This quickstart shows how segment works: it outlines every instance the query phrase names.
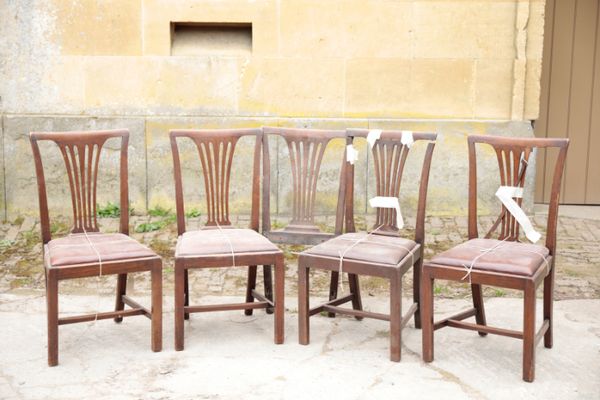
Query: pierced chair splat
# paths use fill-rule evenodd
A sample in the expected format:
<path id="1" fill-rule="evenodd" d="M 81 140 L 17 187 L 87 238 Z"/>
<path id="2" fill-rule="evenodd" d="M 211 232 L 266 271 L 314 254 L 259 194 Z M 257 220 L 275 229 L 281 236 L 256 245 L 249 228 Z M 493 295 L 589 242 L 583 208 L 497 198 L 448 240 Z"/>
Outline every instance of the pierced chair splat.
<path id="1" fill-rule="evenodd" d="M 258 232 L 259 226 L 260 182 L 260 165 L 262 146 L 262 129 L 236 129 L 234 130 L 171 130 L 170 137 L 174 166 L 178 234 L 179 236 L 175 253 L 175 347 L 178 351 L 184 349 L 184 320 L 189 318 L 189 313 L 234 310 L 250 310 L 260 308 L 275 308 L 274 326 L 274 340 L 277 345 L 284 342 L 284 263 L 283 252 Z M 210 305 L 190 305 L 190 296 L 188 274 L 189 269 L 208 268 L 220 268 L 249 266 L 249 275 L 256 274 L 256 265 L 275 265 L 275 299 L 269 298 L 252 288 L 249 294 L 252 300 L 243 303 Z M 238 141 L 243 137 L 254 137 L 255 141 L 252 173 L 251 216 L 250 229 L 239 229 L 232 226 L 229 213 L 229 196 L 233 159 Z M 192 140 L 198 152 L 204 181 L 204 187 L 207 209 L 207 222 L 204 228 L 194 231 L 186 231 L 183 186 L 182 171 L 178 143 L 182 139 Z"/>
<path id="2" fill-rule="evenodd" d="M 420 327 L 419 310 L 419 285 L 414 285 L 413 303 L 406 314 L 402 315 L 402 277 L 412 266 L 414 282 L 419 282 L 424 242 L 424 222 L 428 182 L 431 161 L 437 135 L 432 133 L 414 133 L 395 131 L 382 131 L 374 142 L 371 158 L 374 164 L 377 197 L 374 205 L 393 202 L 393 208 L 377 208 L 376 223 L 370 232 L 351 232 L 338 236 L 301 253 L 299 260 L 299 343 L 305 345 L 309 343 L 309 317 L 324 311 L 336 314 L 345 314 L 360 318 L 374 318 L 390 322 L 390 357 L 392 361 L 401 361 L 401 331 L 414 314 L 416 328 Z M 390 280 L 390 314 L 383 314 L 354 309 L 342 308 L 341 304 L 356 300 L 353 294 L 353 284 L 350 280 L 350 294 L 342 297 L 336 297 L 325 303 L 313 308 L 309 308 L 309 269 L 322 269 L 352 274 L 382 277 Z M 427 142 L 422 163 L 415 231 L 415 236 L 411 239 L 402 237 L 398 214 L 400 189 L 404 168 L 412 142 Z M 350 220 L 353 220 L 353 194 L 350 190 L 346 197 L 346 211 Z M 368 137 L 370 141 L 369 130 L 352 130 L 347 131 L 348 137 Z M 350 180 L 352 168 L 348 168 Z M 410 142 L 405 140 L 410 135 Z"/>
<path id="3" fill-rule="evenodd" d="M 346 162 L 346 151 L 340 152 L 340 166 L 335 225 L 333 232 L 324 232 L 315 224 L 315 210 L 323 159 L 330 155 L 325 153 L 336 151 L 332 148 L 327 149 L 328 145 L 335 139 L 345 141 L 347 145 L 352 143 L 352 139 L 347 136 L 345 130 L 328 130 L 299 128 L 263 127 L 263 138 L 262 234 L 275 243 L 283 244 L 313 246 L 339 235 L 346 231 L 354 231 L 353 222 L 346 219 L 345 210 L 345 197 L 347 192 L 352 189 L 352 182 L 348 180 L 349 169 Z M 271 217 L 271 160 L 269 138 L 284 141 L 290 162 L 291 188 L 291 222 L 282 229 L 273 229 Z M 271 266 L 263 265 L 265 292 L 268 298 L 272 298 Z M 339 278 L 337 271 L 331 271 L 330 299 L 336 298 Z M 357 275 L 349 275 L 354 290 L 355 300 L 353 304 L 360 310 L 360 297 Z M 251 271 L 247 285 L 248 295 L 247 301 L 253 301 L 250 292 L 256 286 L 256 271 Z M 247 315 L 251 314 L 253 310 L 247 310 Z"/>
<path id="4" fill-rule="evenodd" d="M 58 325 L 113 318 L 117 323 L 127 316 L 143 315 L 151 319 L 151 346 L 153 351 L 160 351 L 162 347 L 162 263 L 160 257 L 147 247 L 129 237 L 128 173 L 127 162 L 129 131 L 125 130 L 70 132 L 34 132 L 30 135 L 38 186 L 42 239 L 44 246 L 44 265 L 45 269 L 48 327 L 48 365 L 53 366 L 58 365 Z M 118 274 L 115 311 L 59 318 L 58 297 L 58 284 L 60 280 L 109 275 Z M 43 163 L 39 144 L 42 140 L 57 143 L 66 167 L 71 195 L 73 214 L 73 227 L 69 236 L 52 239 Z M 106 142 L 112 138 L 121 139 L 120 158 L 120 233 L 101 234 L 96 217 L 96 196 L 100 154 Z M 126 295 L 127 273 L 150 271 L 152 279 L 152 302 L 151 309 L 144 307 Z"/>
<path id="5" fill-rule="evenodd" d="M 446 326 L 476 331 L 483 337 L 489 333 L 516 338 L 523 340 L 523 379 L 531 383 L 534 379 L 534 358 L 536 346 L 543 337 L 545 346 L 551 349 L 553 340 L 552 324 L 553 293 L 556 247 L 556 233 L 560 188 L 569 141 L 565 139 L 517 138 L 472 135 L 468 137 L 469 155 L 469 182 L 468 241 L 435 256 L 424 263 L 421 281 L 421 293 L 423 349 L 423 359 L 427 362 L 433 361 L 434 351 L 434 331 Z M 520 229 L 529 240 L 536 242 L 539 236 L 522 210 L 522 194 L 529 161 L 535 148 L 552 149 L 558 150 L 552 186 L 552 192 L 547 223 L 545 245 L 520 242 Z M 500 175 L 500 188 L 496 194 L 502 203 L 500 214 L 484 237 L 479 237 L 477 209 L 477 171 L 476 150 L 477 146 L 491 146 L 497 157 Z M 524 291 L 524 313 L 523 332 L 487 326 L 484 308 L 482 284 Z M 473 307 L 456 315 L 434 322 L 433 315 L 433 283 L 437 279 L 471 283 Z M 544 290 L 543 311 L 544 320 L 539 330 L 535 330 L 536 290 L 543 281 Z M 475 317 L 476 323 L 464 322 L 469 317 Z"/>

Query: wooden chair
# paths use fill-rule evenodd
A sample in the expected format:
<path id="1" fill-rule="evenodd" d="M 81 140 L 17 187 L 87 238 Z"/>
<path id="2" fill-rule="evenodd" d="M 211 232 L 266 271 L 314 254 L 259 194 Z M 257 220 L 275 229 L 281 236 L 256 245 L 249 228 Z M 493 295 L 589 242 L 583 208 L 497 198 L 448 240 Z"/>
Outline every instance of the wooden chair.
<path id="1" fill-rule="evenodd" d="M 335 139 L 344 139 L 348 145 L 353 140 L 347 136 L 345 130 L 328 130 L 273 127 L 263 127 L 263 173 L 262 234 L 273 242 L 279 244 L 302 245 L 312 246 L 323 242 L 341 234 L 344 230 L 345 215 L 344 211 L 346 190 L 352 190 L 352 182 L 347 182 L 346 164 L 346 152 L 340 154 L 341 162 L 334 233 L 324 232 L 315 224 L 315 203 L 322 161 L 328 144 Z M 291 223 L 282 229 L 272 229 L 270 203 L 271 163 L 269 145 L 269 137 L 280 137 L 286 142 L 291 169 L 292 209 Z M 265 293 L 268 299 L 272 299 L 271 266 L 263 265 Z M 360 309 L 360 297 L 358 277 L 352 274 L 349 278 L 354 296 L 353 304 L 356 309 Z M 247 285 L 247 301 L 253 301 L 251 293 L 256 284 L 256 267 L 251 267 Z M 337 271 L 331 271 L 330 299 L 336 298 L 339 278 Z M 253 314 L 251 309 L 246 311 L 247 315 Z M 353 221 L 350 221 L 353 230 Z"/>
<path id="2" fill-rule="evenodd" d="M 171 130 L 170 136 L 174 165 L 178 232 L 179 236 L 175 253 L 175 347 L 178 351 L 184 349 L 184 319 L 189 318 L 189 313 L 231 310 L 243 310 L 274 307 L 275 313 L 275 344 L 281 344 L 284 340 L 284 260 L 282 251 L 259 233 L 260 171 L 260 163 L 262 143 L 262 129 L 237 129 L 235 130 Z M 275 265 L 275 302 L 252 289 L 251 294 L 258 302 L 248 301 L 244 303 L 194 306 L 189 306 L 188 270 L 194 268 L 210 268 L 238 266 L 249 266 L 251 275 L 259 264 Z M 250 229 L 239 229 L 232 227 L 229 217 L 229 189 L 233 157 L 238 140 L 245 136 L 252 136 L 256 137 L 252 181 L 252 205 Z M 186 231 L 181 166 L 177 142 L 177 138 L 188 138 L 196 145 L 202 166 L 207 206 L 208 220 L 205 228 L 197 231 Z"/>
<path id="3" fill-rule="evenodd" d="M 129 237 L 128 194 L 128 176 L 127 159 L 129 132 L 125 130 L 107 131 L 30 133 L 30 139 L 34 157 L 38 188 L 46 283 L 48 338 L 48 365 L 53 366 L 58 365 L 58 325 L 113 318 L 117 322 L 121 322 L 124 316 L 143 315 L 151 319 L 151 347 L 156 353 L 162 349 L 162 263 L 160 257 L 148 248 Z M 52 240 L 43 165 L 38 141 L 53 141 L 58 145 L 66 166 L 70 187 L 74 224 L 70 235 Z M 58 297 L 58 284 L 60 280 L 98 276 L 118 273 L 115 311 L 59 318 Z M 120 233 L 112 234 L 99 233 L 96 216 L 96 200 L 98 169 L 101 150 L 106 141 L 112 138 L 121 138 L 120 163 Z M 151 309 L 142 306 L 126 295 L 127 273 L 150 271 L 152 279 L 152 304 Z M 125 305 L 132 308 L 124 310 Z"/>
<path id="4" fill-rule="evenodd" d="M 391 361 L 401 361 L 401 331 L 411 317 L 415 315 L 415 325 L 419 328 L 419 284 L 414 285 L 414 302 L 407 313 L 402 317 L 402 277 L 413 266 L 414 282 L 418 282 L 422 259 L 424 239 L 424 222 L 429 171 L 437 134 L 415 133 L 413 137 L 415 141 L 428 141 L 422 165 L 415 235 L 413 240 L 401 237 L 400 232 L 396 227 L 396 210 L 378 208 L 374 230 L 369 233 L 346 233 L 302 252 L 299 258 L 299 343 L 305 345 L 309 343 L 309 317 L 323 311 L 390 321 Z M 354 293 L 339 298 L 335 298 L 314 308 L 309 308 L 309 270 L 313 268 L 335 271 L 339 271 L 340 267 L 349 274 L 377 276 L 390 279 L 390 314 L 385 314 L 342 308 L 338 306 L 354 299 Z M 401 143 L 402 133 L 394 131 L 384 131 L 372 149 L 375 175 L 377 196 L 398 197 L 405 164 L 409 151 L 409 147 Z M 368 130 L 348 130 L 348 137 L 367 137 Z M 352 218 L 353 191 L 349 191 L 347 198 L 349 214 Z M 351 165 L 347 172 L 352 176 L 353 169 Z"/>
<path id="5" fill-rule="evenodd" d="M 512 138 L 474 135 L 468 138 L 469 154 L 469 204 L 468 229 L 469 241 L 435 256 L 424 264 L 422 275 L 421 302 L 422 311 L 423 359 L 427 362 L 432 362 L 434 353 L 434 331 L 445 326 L 477 331 L 481 337 L 491 333 L 523 340 L 523 380 L 530 382 L 534 380 L 534 361 L 535 347 L 543 336 L 546 348 L 552 348 L 552 316 L 555 254 L 556 250 L 556 232 L 560 187 L 569 141 L 565 139 Z M 496 153 L 500 171 L 500 185 L 523 188 L 529 158 L 535 148 L 558 148 L 559 152 L 555 168 L 547 225 L 545 246 L 519 243 L 519 223 L 503 204 L 498 218 L 484 238 L 479 238 L 477 218 L 477 199 L 476 144 L 490 145 Z M 487 326 L 482 295 L 482 285 L 491 285 L 524 291 L 524 327 L 523 332 Z M 471 283 L 474 307 L 458 314 L 433 323 L 433 284 L 435 279 L 440 279 Z M 535 332 L 536 289 L 544 281 L 544 322 L 539 330 Z M 463 321 L 473 316 L 477 319 L 475 324 Z M 498 239 L 490 238 L 499 227 Z M 520 207 L 522 198 L 513 199 Z"/>

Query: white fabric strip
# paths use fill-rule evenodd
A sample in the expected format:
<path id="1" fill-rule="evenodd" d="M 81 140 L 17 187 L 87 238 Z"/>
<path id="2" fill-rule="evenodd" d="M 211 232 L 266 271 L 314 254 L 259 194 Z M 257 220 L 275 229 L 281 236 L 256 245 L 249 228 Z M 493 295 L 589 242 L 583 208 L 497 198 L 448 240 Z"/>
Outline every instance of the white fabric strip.
<path id="1" fill-rule="evenodd" d="M 404 130 L 406 131 L 402 131 L 401 143 L 409 148 L 411 147 L 414 142 L 413 133 L 412 131 Z"/>
<path id="2" fill-rule="evenodd" d="M 404 226 L 404 223 L 400 208 L 400 204 L 397 197 L 391 197 L 377 196 L 369 199 L 369 205 L 374 208 L 391 208 L 396 210 L 396 227 L 401 230 Z"/>
<path id="3" fill-rule="evenodd" d="M 374 148 L 373 147 L 375 143 L 380 137 L 382 133 L 382 130 L 376 129 L 372 130 L 370 130 L 368 134 L 366 139 L 368 143 L 370 148 Z"/>
<path id="4" fill-rule="evenodd" d="M 346 146 L 346 161 L 353 165 L 358 159 L 358 151 L 354 148 L 352 144 L 350 144 Z"/>
<path id="5" fill-rule="evenodd" d="M 496 193 L 496 195 L 509 212 L 512 214 L 522 228 L 528 240 L 535 244 L 540 238 L 541 234 L 536 231 L 527 216 L 514 199 L 515 198 L 523 198 L 523 188 L 519 187 L 505 186 L 501 186 Z"/>

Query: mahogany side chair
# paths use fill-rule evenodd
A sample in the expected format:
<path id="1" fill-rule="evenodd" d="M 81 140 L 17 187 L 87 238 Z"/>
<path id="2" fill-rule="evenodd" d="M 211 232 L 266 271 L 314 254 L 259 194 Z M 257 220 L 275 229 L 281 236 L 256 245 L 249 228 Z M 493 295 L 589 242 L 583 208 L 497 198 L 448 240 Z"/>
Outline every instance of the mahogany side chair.
<path id="1" fill-rule="evenodd" d="M 347 145 L 352 143 L 352 139 L 347 136 L 345 130 L 327 130 L 299 128 L 263 127 L 263 139 L 262 234 L 275 243 L 282 244 L 313 246 L 341 234 L 344 230 L 344 224 L 348 221 L 344 212 L 346 191 L 352 189 L 352 182 L 347 180 L 346 155 L 345 150 L 339 154 L 341 161 L 335 224 L 333 233 L 322 231 L 315 223 L 315 205 L 322 163 L 328 144 L 335 139 L 344 139 Z M 290 164 L 292 201 L 291 206 L 292 218 L 289 224 L 281 229 L 272 229 L 270 203 L 271 163 L 269 144 L 269 137 L 284 139 L 287 148 Z M 352 273 L 349 277 L 353 299 L 354 309 L 361 309 L 361 304 L 358 277 Z M 254 301 L 251 294 L 256 284 L 256 269 L 251 267 L 247 285 L 247 301 Z M 271 266 L 263 265 L 265 293 L 271 299 Z M 337 298 L 338 279 L 338 271 L 332 271 L 330 283 L 330 299 Z M 248 315 L 252 314 L 252 309 L 245 311 Z"/>
<path id="2" fill-rule="evenodd" d="M 534 367 L 535 347 L 543 337 L 545 348 L 551 348 L 553 341 L 553 292 L 555 268 L 556 235 L 560 189 L 565 160 L 569 143 L 568 139 L 518 138 L 473 135 L 468 137 L 469 165 L 468 241 L 435 256 L 424 264 L 421 283 L 422 311 L 423 359 L 427 362 L 432 362 L 434 354 L 434 331 L 445 326 L 476 331 L 483 337 L 490 333 L 523 340 L 523 379 L 531 383 L 534 379 Z M 522 195 L 518 193 L 524 186 L 528 162 L 535 148 L 558 150 L 553 179 L 547 224 L 545 245 L 523 243 L 519 241 L 520 223 L 507 207 L 522 206 Z M 496 154 L 500 173 L 500 186 L 510 188 L 508 198 L 503 202 L 500 214 L 484 237 L 480 237 L 478 231 L 477 202 L 477 176 L 476 145 L 491 147 Z M 523 332 L 487 326 L 483 302 L 482 284 L 524 291 L 524 310 Z M 471 283 L 473 308 L 435 322 L 433 318 L 433 285 L 435 279 L 439 279 Z M 539 330 L 535 330 L 536 300 L 536 290 L 543 281 L 543 323 Z M 468 317 L 475 317 L 476 323 L 464 322 Z"/>
<path id="3" fill-rule="evenodd" d="M 113 318 L 117 322 L 121 322 L 123 317 L 138 315 L 143 315 L 151 319 L 151 349 L 156 352 L 162 350 L 162 262 L 160 257 L 147 247 L 129 237 L 128 194 L 128 146 L 129 132 L 125 130 L 104 131 L 74 132 L 32 132 L 30 136 L 37 177 L 46 284 L 48 340 L 48 365 L 53 366 L 58 365 L 58 326 L 68 324 Z M 59 318 L 58 285 L 60 280 L 100 276 L 118 274 L 115 311 Z M 73 212 L 73 228 L 68 236 L 52 240 L 43 164 L 38 142 L 51 141 L 57 144 L 65 164 L 70 188 Z M 100 233 L 96 215 L 97 182 L 100 154 L 105 143 L 112 138 L 121 139 L 120 158 L 120 233 Z M 152 300 L 150 309 L 141 305 L 126 295 L 127 273 L 146 271 L 151 273 Z M 125 304 L 131 308 L 125 311 Z"/>
<path id="4" fill-rule="evenodd" d="M 414 314 L 416 327 L 420 328 L 419 311 L 419 284 L 414 285 L 414 301 L 407 313 L 402 316 L 402 277 L 412 266 L 414 282 L 419 282 L 425 234 L 424 229 L 424 222 L 430 165 L 437 135 L 433 133 L 416 133 L 412 135 L 414 142 L 424 141 L 428 142 L 424 154 L 421 172 L 415 231 L 414 239 L 404 238 L 398 228 L 396 210 L 387 208 L 378 208 L 376 214 L 376 223 L 370 232 L 353 232 L 344 234 L 302 252 L 299 258 L 299 343 L 305 345 L 309 344 L 309 317 L 324 311 L 360 317 L 373 318 L 390 322 L 391 361 L 401 361 L 401 333 L 403 328 Z M 350 274 L 382 277 L 390 280 L 390 314 L 385 314 L 338 307 L 354 298 L 352 293 L 329 301 L 313 308 L 309 307 L 309 269 L 341 270 Z M 377 196 L 392 198 L 398 198 L 405 164 L 410 150 L 410 145 L 401 143 L 403 132 L 395 131 L 383 131 L 372 148 Z M 348 130 L 348 137 L 366 137 L 368 130 Z M 347 197 L 348 211 L 352 220 L 353 216 L 353 195 L 350 190 Z M 348 168 L 348 175 L 352 176 L 353 168 Z"/>
<path id="5" fill-rule="evenodd" d="M 262 146 L 262 129 L 236 129 L 234 130 L 171 130 L 170 137 L 174 166 L 178 236 L 175 254 L 175 349 L 179 351 L 184 349 L 184 319 L 189 318 L 189 313 L 234 310 L 244 310 L 273 307 L 275 312 L 274 342 L 280 345 L 284 340 L 284 261 L 283 252 L 266 238 L 259 233 L 260 179 L 260 165 Z M 189 269 L 204 268 L 217 268 L 249 266 L 250 274 L 261 264 L 275 265 L 275 297 L 274 301 L 252 289 L 252 297 L 260 301 L 243 303 L 189 306 L 190 297 L 187 277 Z M 231 225 L 229 211 L 229 192 L 233 158 L 239 138 L 254 136 L 255 140 L 252 176 L 252 189 L 251 220 L 249 229 L 238 229 Z M 182 175 L 180 158 L 177 141 L 184 138 L 192 141 L 197 148 L 202 168 L 207 209 L 207 222 L 204 228 L 196 231 L 186 231 Z"/>

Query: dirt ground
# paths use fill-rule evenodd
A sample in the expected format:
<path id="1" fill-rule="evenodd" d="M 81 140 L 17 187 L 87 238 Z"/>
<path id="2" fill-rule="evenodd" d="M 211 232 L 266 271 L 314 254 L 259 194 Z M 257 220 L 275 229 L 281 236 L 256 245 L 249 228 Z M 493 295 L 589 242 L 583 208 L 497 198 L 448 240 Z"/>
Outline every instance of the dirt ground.
<path id="1" fill-rule="evenodd" d="M 560 217 L 558 231 L 558 250 L 555 295 L 557 300 L 600 298 L 600 219 L 597 214 L 579 213 Z M 39 225 L 33 218 L 22 218 L 0 225 L 0 292 L 39 292 L 43 294 L 44 280 Z M 176 241 L 176 229 L 174 219 L 170 213 L 166 212 L 156 216 L 135 216 L 131 218 L 132 236 L 146 244 L 163 257 L 165 294 L 171 293 L 173 282 L 173 251 Z M 202 270 L 191 273 L 192 293 L 204 295 L 243 295 L 246 278 L 245 267 L 234 268 Z M 467 220 L 463 217 L 428 217 L 426 227 L 426 258 L 465 240 Z M 115 288 L 115 277 L 103 277 L 61 282 L 61 292 L 77 294 L 110 294 Z M 302 250 L 303 246 L 282 246 L 286 253 L 287 269 L 286 293 L 291 296 L 296 293 L 296 271 L 297 253 Z M 434 288 L 436 295 L 443 298 L 466 298 L 470 296 L 468 284 L 437 281 Z M 363 277 L 361 283 L 363 295 L 370 296 L 385 294 L 389 285 L 384 279 Z M 327 274 L 318 271 L 313 273 L 311 290 L 316 294 L 322 295 L 328 292 L 329 278 Z M 128 282 L 128 291 L 145 292 L 149 289 L 149 274 L 135 274 Z M 489 297 L 519 297 L 520 293 L 504 289 L 487 287 L 484 294 Z M 63 218 L 55 221 L 52 225 L 53 236 L 67 235 L 69 228 L 69 219 Z M 101 218 L 100 223 L 104 231 L 118 231 L 118 218 Z M 534 225 L 543 231 L 547 219 L 542 211 L 533 216 Z M 411 273 L 406 275 L 404 288 L 405 295 L 409 295 L 412 285 Z M 189 230 L 201 226 L 201 218 L 191 218 L 188 223 Z M 490 226 L 492 218 L 481 218 L 480 223 L 484 226 Z M 247 225 L 247 218 L 241 217 L 235 223 L 240 226 Z M 320 221 L 323 226 L 331 225 L 327 218 Z M 406 234 L 409 238 L 414 232 L 407 228 Z M 357 225 L 364 230 L 366 222 Z"/>

